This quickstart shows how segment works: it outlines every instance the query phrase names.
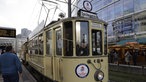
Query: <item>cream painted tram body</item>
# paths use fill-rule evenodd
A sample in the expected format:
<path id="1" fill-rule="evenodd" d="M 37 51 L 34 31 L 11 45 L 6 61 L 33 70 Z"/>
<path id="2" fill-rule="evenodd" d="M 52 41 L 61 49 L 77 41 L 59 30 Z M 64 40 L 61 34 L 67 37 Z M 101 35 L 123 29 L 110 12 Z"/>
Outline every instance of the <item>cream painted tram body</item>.
<path id="1" fill-rule="evenodd" d="M 63 19 L 49 25 L 42 29 L 38 32 L 34 34 L 32 34 L 28 41 L 28 53 L 29 57 L 28 62 L 32 67 L 40 73 L 47 78 L 51 79 L 54 82 L 108 82 L 108 62 L 107 47 L 106 26 L 107 26 L 105 22 L 100 20 L 95 20 L 84 18 L 66 18 L 68 19 Z"/>

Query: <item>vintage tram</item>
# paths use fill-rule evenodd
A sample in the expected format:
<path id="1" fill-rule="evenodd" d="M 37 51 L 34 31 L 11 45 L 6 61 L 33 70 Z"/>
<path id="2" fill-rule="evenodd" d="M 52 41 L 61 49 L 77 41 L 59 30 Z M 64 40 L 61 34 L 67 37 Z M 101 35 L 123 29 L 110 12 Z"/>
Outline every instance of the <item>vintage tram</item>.
<path id="1" fill-rule="evenodd" d="M 58 21 L 54 22 L 51 23 L 39 31 L 37 32 L 32 33 L 28 40 L 27 45 L 26 44 L 24 45 L 28 47 L 25 47 L 28 53 L 27 53 L 23 55 L 28 55 L 24 58 L 26 58 L 30 66 L 31 66 L 47 79 L 49 79 L 54 82 L 108 82 L 108 65 L 107 44 L 107 31 L 106 29 L 107 23 L 103 21 L 98 19 L 94 19 L 77 17 L 72 17 L 70 18 L 62 19 Z"/>

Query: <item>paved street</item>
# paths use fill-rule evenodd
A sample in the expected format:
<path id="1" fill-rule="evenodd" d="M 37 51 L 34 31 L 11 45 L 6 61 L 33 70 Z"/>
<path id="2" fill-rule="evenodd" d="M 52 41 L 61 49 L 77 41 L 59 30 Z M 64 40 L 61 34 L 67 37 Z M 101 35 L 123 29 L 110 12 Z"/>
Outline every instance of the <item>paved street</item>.
<path id="1" fill-rule="evenodd" d="M 20 78 L 20 82 L 37 82 L 34 78 L 22 64 L 23 71 L 22 76 L 22 78 Z M 1 73 L 0 76 L 0 82 L 3 82 L 3 79 Z"/>

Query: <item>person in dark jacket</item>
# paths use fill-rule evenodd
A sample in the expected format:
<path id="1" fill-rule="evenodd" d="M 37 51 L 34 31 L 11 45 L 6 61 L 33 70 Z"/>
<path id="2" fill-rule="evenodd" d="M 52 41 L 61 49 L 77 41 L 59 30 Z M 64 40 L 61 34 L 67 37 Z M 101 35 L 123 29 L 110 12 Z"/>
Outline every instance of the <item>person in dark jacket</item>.
<path id="1" fill-rule="evenodd" d="M 22 72 L 21 62 L 20 61 L 18 57 L 16 57 L 18 56 L 13 53 L 13 49 L 12 46 L 7 46 L 6 48 L 6 52 L 1 55 L 0 56 L 0 68 L 4 82 L 19 82 L 19 76 L 21 76 Z"/>
<path id="2" fill-rule="evenodd" d="M 134 49 L 133 56 L 133 64 L 136 65 L 137 65 L 137 59 L 139 52 L 139 50 L 138 49 Z"/>

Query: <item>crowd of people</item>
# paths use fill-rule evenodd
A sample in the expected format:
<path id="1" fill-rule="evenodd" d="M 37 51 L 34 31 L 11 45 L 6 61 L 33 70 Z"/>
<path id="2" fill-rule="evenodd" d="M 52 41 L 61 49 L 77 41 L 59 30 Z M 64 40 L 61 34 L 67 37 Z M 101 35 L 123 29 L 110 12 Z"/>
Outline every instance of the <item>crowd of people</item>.
<path id="1" fill-rule="evenodd" d="M 113 49 L 112 49 L 109 54 L 109 62 L 112 63 L 119 64 L 119 61 L 122 61 L 122 65 L 123 64 L 131 65 L 129 64 L 137 65 L 137 63 L 138 55 L 141 54 L 145 57 L 145 63 L 146 61 L 146 50 L 141 51 L 141 52 L 137 49 L 129 49 L 125 50 L 124 54 L 123 55 L 124 58 L 122 60 L 121 58 L 120 54 L 121 56 L 121 52 L 117 51 L 119 50 Z"/>

